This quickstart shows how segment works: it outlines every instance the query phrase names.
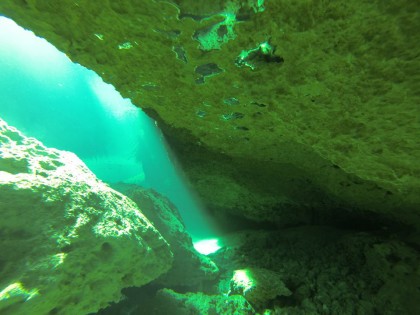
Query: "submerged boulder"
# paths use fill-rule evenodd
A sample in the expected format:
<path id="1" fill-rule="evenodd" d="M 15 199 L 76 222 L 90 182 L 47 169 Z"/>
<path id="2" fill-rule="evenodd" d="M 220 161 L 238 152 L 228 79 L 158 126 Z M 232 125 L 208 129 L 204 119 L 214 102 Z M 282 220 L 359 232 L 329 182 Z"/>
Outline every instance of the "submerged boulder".
<path id="1" fill-rule="evenodd" d="M 252 307 L 242 295 L 233 295 L 229 296 L 223 295 L 206 295 L 202 293 L 191 293 L 181 294 L 168 289 L 164 289 L 159 291 L 158 291 L 156 299 L 156 310 L 155 314 L 160 315 L 165 315 L 169 314 L 174 315 L 188 315 L 192 314 L 209 315 L 219 314 L 230 315 L 251 315 L 256 314 Z"/>
<path id="2" fill-rule="evenodd" d="M 174 256 L 173 266 L 169 272 L 157 279 L 157 282 L 166 286 L 186 286 L 190 287 L 199 285 L 206 280 L 213 280 L 218 274 L 218 266 L 207 257 L 199 253 L 194 249 L 191 237 L 186 230 L 182 219 L 176 207 L 165 197 L 153 190 L 140 187 L 141 186 L 120 183 L 112 186 L 117 190 L 129 197 L 139 205 L 141 205 L 143 212 L 169 243 Z"/>
<path id="3" fill-rule="evenodd" d="M 26 137 L 0 119 L 0 313 L 6 315 L 35 314 L 88 314 L 106 306 L 111 302 L 121 300 L 121 288 L 144 285 L 157 278 L 171 267 L 172 254 L 166 241 L 146 218 L 133 201 L 112 189 L 102 182 L 72 153 L 48 148 L 35 139 Z"/>

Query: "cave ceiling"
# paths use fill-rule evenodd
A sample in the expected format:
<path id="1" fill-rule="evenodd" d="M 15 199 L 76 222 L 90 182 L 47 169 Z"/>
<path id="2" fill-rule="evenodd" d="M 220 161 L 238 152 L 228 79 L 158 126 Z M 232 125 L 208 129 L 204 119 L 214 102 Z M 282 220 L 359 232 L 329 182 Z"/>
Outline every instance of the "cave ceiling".
<path id="1" fill-rule="evenodd" d="M 336 183 L 320 165 L 328 163 L 348 174 L 375 184 L 391 194 L 398 194 L 411 205 L 420 205 L 420 178 L 419 51 L 416 35 L 420 26 L 420 5 L 418 1 L 380 1 L 348 0 L 326 1 L 317 0 L 225 1 L 155 1 L 149 0 L 91 1 L 2 0 L 0 4 L 0 13 L 13 19 L 22 26 L 45 38 L 75 62 L 95 71 L 107 82 L 113 84 L 119 92 L 161 123 L 166 133 L 187 143 L 236 159 L 272 163 L 291 163 L 308 172 L 333 190 Z"/>

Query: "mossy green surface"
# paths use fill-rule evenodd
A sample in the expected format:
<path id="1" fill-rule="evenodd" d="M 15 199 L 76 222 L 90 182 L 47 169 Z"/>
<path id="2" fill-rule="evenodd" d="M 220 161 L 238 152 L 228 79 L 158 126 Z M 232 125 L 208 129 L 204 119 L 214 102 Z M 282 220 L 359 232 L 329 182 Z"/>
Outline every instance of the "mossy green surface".
<path id="1" fill-rule="evenodd" d="M 207 295 L 200 292 L 198 293 L 191 293 L 181 294 L 169 289 L 163 289 L 158 292 L 156 298 L 157 303 L 155 315 L 162 315 L 170 314 L 175 315 L 188 315 L 192 314 L 209 315 L 252 315 L 256 314 L 251 305 L 240 295 L 233 295 L 229 296 L 219 295 Z"/>
<path id="2" fill-rule="evenodd" d="M 376 199 L 373 211 L 398 212 L 406 211 L 418 219 L 415 209 L 420 205 L 420 127 L 419 46 L 416 35 L 420 26 L 420 5 L 419 1 L 313 0 L 266 0 L 264 11 L 256 13 L 250 7 L 251 1 L 243 1 L 238 13 L 245 19 L 234 26 L 236 38 L 225 43 L 218 49 L 205 52 L 199 49 L 199 42 L 193 38 L 196 31 L 205 29 L 224 20 L 224 16 L 215 14 L 228 6 L 222 1 L 176 1 L 182 10 L 165 1 L 76 1 L 65 0 L 58 2 L 37 0 L 17 1 L 5 0 L 0 3 L 0 12 L 45 38 L 69 55 L 71 59 L 95 71 L 136 104 L 166 124 L 166 132 L 176 137 L 185 130 L 188 136 L 184 142 L 195 146 L 199 151 L 200 146 L 230 158 L 246 160 L 250 169 L 255 163 L 290 163 L 306 172 L 323 189 L 348 203 L 370 207 L 364 200 Z M 382 190 L 398 196 L 399 207 L 386 208 L 380 199 L 383 194 L 371 195 L 369 190 L 341 194 L 340 177 L 324 165 L 337 165 L 343 172 Z M 269 62 L 260 64 L 255 70 L 235 65 L 235 60 L 243 50 L 248 50 L 267 40 L 276 47 L 275 54 L 285 59 L 282 63 Z M 204 84 L 197 84 L 197 66 L 215 62 L 224 71 L 206 79 Z M 174 46 L 183 46 L 187 62 L 177 59 Z M 236 98 L 239 102 L 229 106 L 224 100 Z M 194 15 L 208 16 L 201 22 Z"/>
<path id="3" fill-rule="evenodd" d="M 46 147 L 34 138 L 28 138 L 0 119 L 0 311 L 1 315 L 88 314 L 122 299 L 121 288 L 145 285 L 171 269 L 173 255 L 167 242 L 141 212 L 134 202 L 97 179 L 81 160 L 71 153 Z"/>

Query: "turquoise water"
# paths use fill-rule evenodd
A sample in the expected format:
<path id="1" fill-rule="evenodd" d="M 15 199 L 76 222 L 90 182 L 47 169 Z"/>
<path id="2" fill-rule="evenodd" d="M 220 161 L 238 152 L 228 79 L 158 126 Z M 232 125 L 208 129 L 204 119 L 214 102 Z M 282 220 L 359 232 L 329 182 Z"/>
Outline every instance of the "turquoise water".
<path id="1" fill-rule="evenodd" d="M 16 127 L 26 135 L 34 137 L 41 141 L 47 146 L 76 153 L 100 179 L 110 183 L 119 182 L 131 183 L 152 188 L 166 196 L 177 206 L 192 237 L 196 240 L 214 237 L 215 228 L 199 201 L 187 187 L 179 170 L 175 167 L 161 133 L 154 122 L 128 100 L 122 98 L 111 85 L 105 84 L 97 74 L 79 65 L 73 63 L 62 53 L 46 41 L 23 29 L 10 20 L 0 17 L 0 116 L 11 125 Z"/>

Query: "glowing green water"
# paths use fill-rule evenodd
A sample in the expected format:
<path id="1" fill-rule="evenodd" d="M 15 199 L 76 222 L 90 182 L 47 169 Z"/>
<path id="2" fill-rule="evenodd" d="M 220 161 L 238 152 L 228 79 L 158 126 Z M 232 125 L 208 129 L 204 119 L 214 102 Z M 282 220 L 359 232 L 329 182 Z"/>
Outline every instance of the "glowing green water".
<path id="1" fill-rule="evenodd" d="M 112 86 L 106 84 L 93 72 L 73 63 L 65 56 L 44 40 L 36 37 L 33 33 L 25 31 L 10 20 L 0 17 L 0 89 L 1 93 L 0 116 L 29 136 L 33 136 L 48 146 L 76 153 L 100 179 L 111 183 L 121 181 L 150 187 L 169 197 L 178 208 L 190 233 L 196 240 L 214 236 L 213 227 L 210 220 L 205 215 L 200 203 L 186 187 L 181 176 L 171 160 L 161 134 L 154 122 L 128 100 L 121 97 Z"/>

